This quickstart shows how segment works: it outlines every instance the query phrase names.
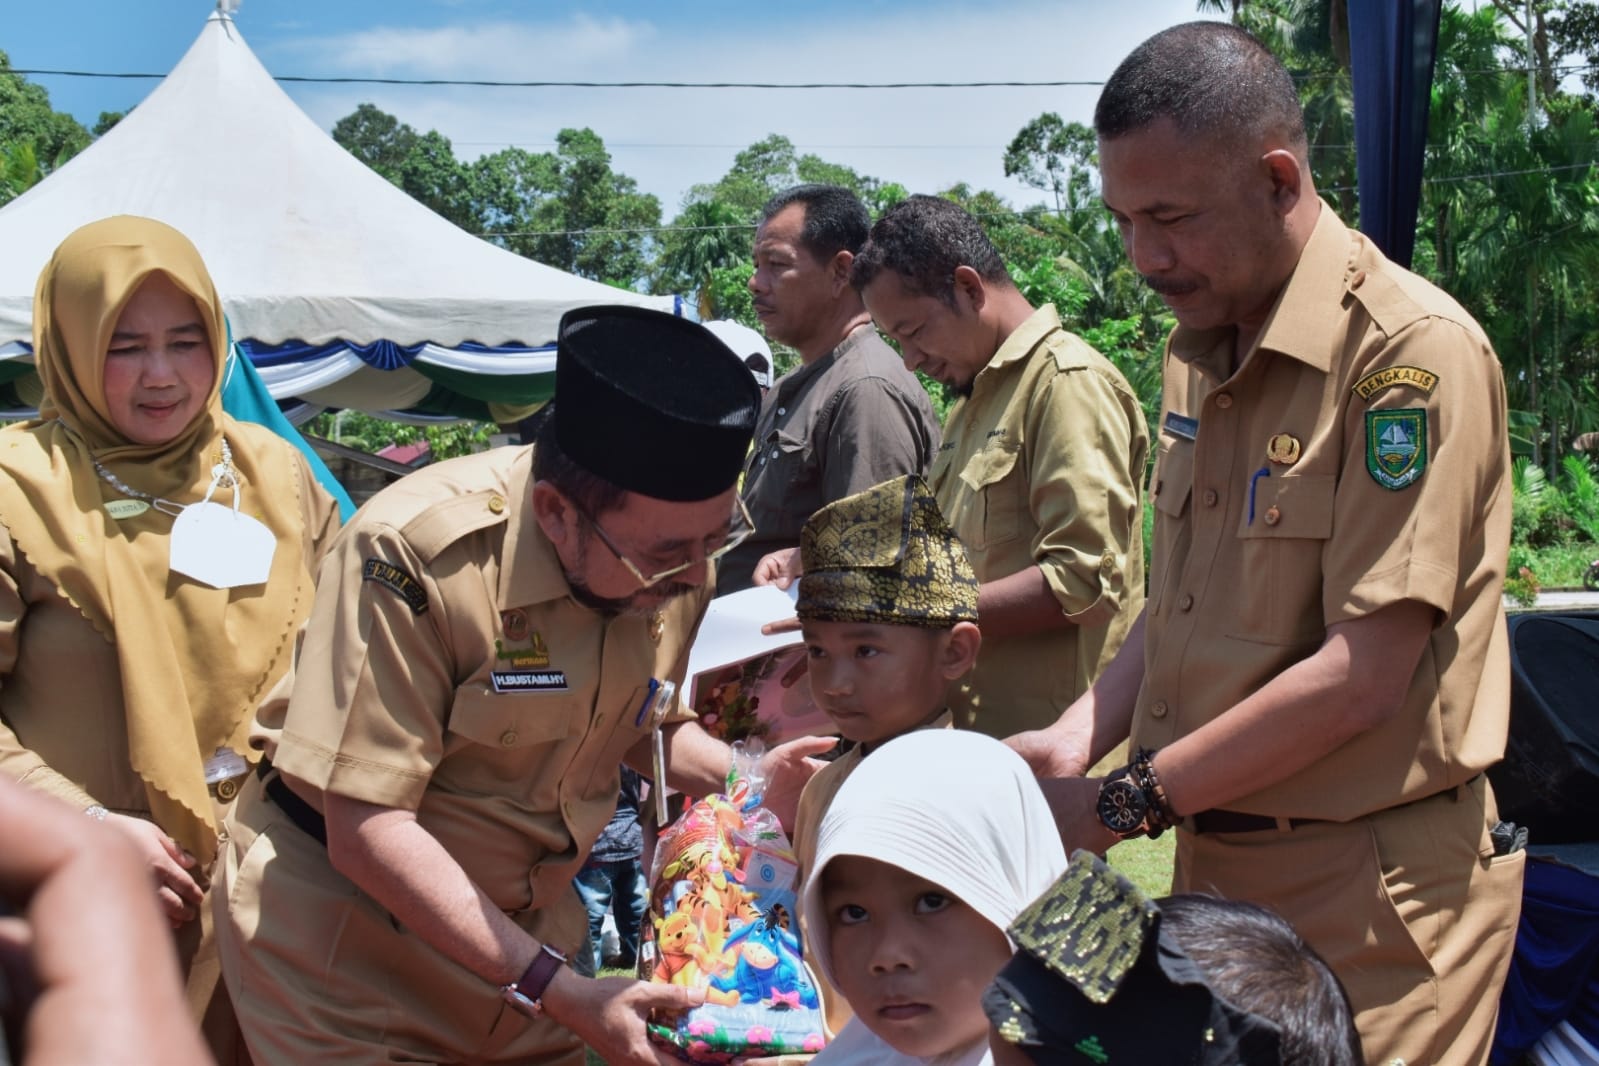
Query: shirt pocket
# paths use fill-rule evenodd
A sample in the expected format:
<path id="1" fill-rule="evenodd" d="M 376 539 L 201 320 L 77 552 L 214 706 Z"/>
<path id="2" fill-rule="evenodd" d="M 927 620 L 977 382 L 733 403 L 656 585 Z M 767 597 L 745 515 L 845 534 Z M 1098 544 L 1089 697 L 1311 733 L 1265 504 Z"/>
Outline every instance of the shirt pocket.
<path id="1" fill-rule="evenodd" d="M 456 691 L 446 726 L 455 751 L 471 745 L 474 760 L 507 774 L 526 774 L 532 747 L 559 745 L 571 737 L 581 737 L 588 714 L 587 701 L 581 695 L 568 692 L 524 692 L 500 693 L 481 685 L 467 685 Z"/>
<path id="2" fill-rule="evenodd" d="M 1149 607 L 1152 612 L 1159 612 L 1170 576 L 1180 522 L 1187 510 L 1192 491 L 1194 461 L 1192 440 L 1164 437 L 1160 439 L 1157 461 L 1151 482 L 1151 502 L 1156 512 L 1154 540 L 1163 549 L 1152 552 L 1149 589 Z"/>
<path id="3" fill-rule="evenodd" d="M 1325 634 L 1322 556 L 1333 527 L 1336 480 L 1335 476 L 1286 474 L 1258 478 L 1253 489 L 1253 516 L 1246 502 L 1237 532 L 1240 548 L 1239 594 L 1233 636 L 1256 643 L 1289 646 L 1318 642 Z"/>
<path id="4" fill-rule="evenodd" d="M 980 531 L 968 547 L 984 551 L 1018 537 L 1021 527 L 1021 515 L 1026 505 L 1026 484 L 1019 462 L 1019 447 L 995 446 L 980 451 L 969 459 L 960 474 L 961 480 L 976 497 L 981 509 Z"/>
<path id="5" fill-rule="evenodd" d="M 766 466 L 765 479 L 790 491 L 804 486 L 809 478 L 806 460 L 807 450 L 805 439 L 783 430 L 774 430 L 761 443 L 761 452 L 756 461 L 757 466 Z"/>

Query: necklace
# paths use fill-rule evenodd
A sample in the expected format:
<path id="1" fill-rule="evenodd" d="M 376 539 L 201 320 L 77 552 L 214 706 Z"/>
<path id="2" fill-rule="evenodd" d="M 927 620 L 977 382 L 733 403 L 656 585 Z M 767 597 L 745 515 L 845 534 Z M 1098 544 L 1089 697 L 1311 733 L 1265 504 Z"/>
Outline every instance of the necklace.
<path id="1" fill-rule="evenodd" d="M 91 461 L 98 475 L 115 489 L 127 496 L 148 501 L 157 510 L 175 517 L 181 514 L 187 505 L 182 504 L 132 488 L 105 467 L 91 454 Z M 221 461 L 212 467 L 212 484 L 207 494 L 207 499 L 217 486 L 234 487 L 236 496 L 239 482 L 233 466 L 230 446 L 224 437 L 221 441 Z"/>

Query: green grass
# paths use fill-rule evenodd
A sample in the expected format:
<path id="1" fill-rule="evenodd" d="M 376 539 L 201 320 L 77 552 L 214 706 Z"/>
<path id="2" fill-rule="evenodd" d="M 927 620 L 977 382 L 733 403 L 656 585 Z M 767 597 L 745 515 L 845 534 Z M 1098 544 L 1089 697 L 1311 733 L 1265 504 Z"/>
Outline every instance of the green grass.
<path id="1" fill-rule="evenodd" d="M 1142 838 L 1125 841 L 1111 848 L 1106 857 L 1108 863 L 1132 881 L 1150 898 L 1156 898 L 1170 894 L 1175 844 L 1175 832 L 1168 832 L 1156 840 Z"/>
<path id="2" fill-rule="evenodd" d="M 1599 545 L 1589 542 L 1580 542 L 1567 545 L 1559 545 L 1532 550 L 1532 561 L 1528 564 L 1536 576 L 1540 587 L 1544 589 L 1580 589 L 1582 576 L 1588 565 L 1599 556 Z"/>

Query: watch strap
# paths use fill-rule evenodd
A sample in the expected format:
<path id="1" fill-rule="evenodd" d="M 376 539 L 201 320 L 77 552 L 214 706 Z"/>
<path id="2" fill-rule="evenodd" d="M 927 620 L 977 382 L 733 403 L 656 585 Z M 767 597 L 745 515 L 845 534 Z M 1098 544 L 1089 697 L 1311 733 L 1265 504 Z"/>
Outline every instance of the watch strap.
<path id="1" fill-rule="evenodd" d="M 536 1014 L 542 1011 L 542 997 L 555 976 L 567 961 L 566 956 L 547 944 L 541 944 L 540 949 L 525 971 L 517 981 L 503 987 L 502 992 L 507 1000 Z"/>

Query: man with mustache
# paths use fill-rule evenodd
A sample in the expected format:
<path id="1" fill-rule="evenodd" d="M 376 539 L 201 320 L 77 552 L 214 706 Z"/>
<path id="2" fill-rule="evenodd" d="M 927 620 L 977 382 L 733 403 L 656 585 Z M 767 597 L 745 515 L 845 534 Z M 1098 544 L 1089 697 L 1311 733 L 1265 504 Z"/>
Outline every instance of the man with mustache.
<path id="1" fill-rule="evenodd" d="M 1053 721 L 1060 708 L 1082 693 L 1117 649 L 1144 600 L 1140 489 L 1149 445 L 1144 415 L 1124 376 L 1100 354 L 1062 327 L 1053 305 L 1034 309 L 1011 281 L 1004 263 L 976 219 L 950 200 L 915 195 L 884 214 L 853 264 L 852 281 L 879 328 L 900 345 L 906 367 L 924 372 L 958 393 L 930 479 L 941 509 L 963 542 L 979 581 L 985 643 L 977 664 L 951 703 L 958 724 L 1000 738 Z"/>
<path id="2" fill-rule="evenodd" d="M 502 449 L 430 466 L 377 495 L 341 532 L 323 566 L 288 697 L 263 709 L 253 739 L 267 757 L 234 806 L 220 879 L 219 954 L 252 1056 L 259 1065 L 391 1061 L 582 1064 L 585 1042 L 614 1064 L 659 1063 L 644 1030 L 649 1012 L 689 1006 L 688 989 L 578 977 L 565 957 L 588 946 L 588 921 L 571 881 L 616 806 L 622 760 L 654 778 L 652 750 L 660 742 L 671 785 L 696 795 L 721 790 L 731 761 L 727 746 L 705 735 L 665 687 L 683 680 L 688 649 L 711 593 L 713 561 L 730 547 L 737 478 L 757 412 L 758 388 L 742 362 L 701 326 L 669 315 L 620 306 L 569 311 L 560 324 L 554 409 L 531 448 Z M 769 753 L 767 805 L 790 814 L 808 770 L 803 755 L 829 744 L 809 739 Z"/>
<path id="3" fill-rule="evenodd" d="M 1196 22 L 1161 32 L 1134 50 L 1107 82 L 1096 111 L 1103 199 L 1119 225 L 1128 259 L 1170 305 L 1178 324 L 1168 341 L 1158 453 L 1150 490 L 1156 517 L 1149 609 L 1104 677 L 1049 730 L 1013 739 L 1041 775 L 1069 845 L 1102 852 L 1119 839 L 1177 829 L 1175 889 L 1250 900 L 1279 911 L 1338 974 L 1350 996 L 1368 1062 L 1458 1065 L 1486 1063 L 1516 927 L 1524 856 L 1499 820 L 1484 770 L 1504 754 L 1511 678 L 1501 592 L 1511 520 L 1506 399 L 1500 366 L 1480 326 L 1450 296 L 1391 262 L 1316 196 L 1302 111 L 1293 78 L 1255 38 L 1225 23 Z M 1103 780 L 1078 777 L 1132 731 L 1133 764 Z"/>
<path id="4" fill-rule="evenodd" d="M 925 390 L 878 335 L 849 278 L 851 262 L 866 239 L 871 219 L 856 194 L 839 186 L 806 184 L 779 193 L 764 206 L 754 245 L 755 270 L 749 282 L 755 309 L 768 338 L 795 349 L 803 363 L 779 379 L 765 397 L 741 489 L 757 531 L 720 566 L 718 590 L 725 593 L 749 587 L 756 562 L 767 552 L 797 547 L 805 522 L 819 507 L 896 477 L 925 473 L 939 441 L 939 425 Z"/>

